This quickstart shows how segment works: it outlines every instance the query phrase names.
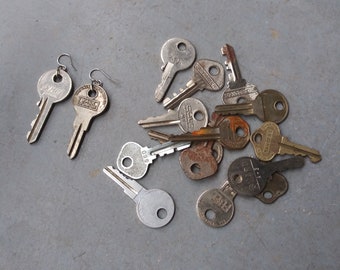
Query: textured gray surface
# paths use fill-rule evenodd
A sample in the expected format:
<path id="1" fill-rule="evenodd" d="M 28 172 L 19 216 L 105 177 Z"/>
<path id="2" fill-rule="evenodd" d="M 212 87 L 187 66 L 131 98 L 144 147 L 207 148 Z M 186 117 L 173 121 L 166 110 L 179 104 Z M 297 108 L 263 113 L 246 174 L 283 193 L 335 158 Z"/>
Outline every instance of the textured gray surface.
<path id="1" fill-rule="evenodd" d="M 59 1 L 1 1 L 0 61 L 0 108 L 1 112 L 0 131 L 1 168 L 0 191 L 0 269 L 256 269 L 339 269 L 340 246 L 339 185 L 339 51 L 340 5 L 339 1 L 187 1 Z M 251 146 L 240 152 L 226 152 L 218 174 L 210 179 L 200 182 L 191 181 L 185 177 L 178 164 L 178 154 L 156 160 L 140 183 L 148 188 L 161 188 L 172 194 L 177 206 L 175 217 L 167 227 L 155 230 L 143 226 L 137 218 L 133 202 L 101 171 L 104 165 L 114 165 L 117 153 L 124 143 L 131 140 L 146 145 L 155 144 L 136 123 L 139 119 L 163 113 L 164 109 L 153 100 L 154 91 L 161 78 L 160 48 L 167 39 L 175 36 L 187 38 L 196 46 L 198 57 L 224 61 L 219 52 L 220 47 L 227 42 L 234 46 L 244 78 L 257 85 L 260 90 L 271 88 L 283 91 L 290 104 L 290 113 L 286 121 L 281 124 L 282 133 L 296 142 L 319 149 L 324 159 L 318 164 L 307 163 L 303 169 L 284 173 L 291 185 L 288 193 L 272 205 L 264 205 L 255 199 L 235 198 L 236 213 L 231 223 L 224 228 L 214 229 L 206 226 L 196 217 L 195 204 L 198 197 L 205 189 L 221 186 L 225 178 L 227 166 L 237 157 L 254 154 Z M 88 82 L 88 71 L 95 67 L 102 68 L 116 80 L 115 84 L 103 79 L 112 104 L 109 111 L 95 120 L 83 143 L 78 157 L 71 161 L 66 154 L 75 115 L 69 99 L 55 107 L 39 141 L 33 145 L 27 144 L 25 136 L 38 109 L 35 105 L 38 100 L 35 84 L 42 73 L 56 67 L 56 57 L 63 52 L 71 53 L 78 71 L 68 69 L 76 87 Z M 222 93 L 201 92 L 197 95 L 211 111 L 221 100 Z M 175 92 L 189 80 L 191 70 L 177 75 L 170 92 Z M 247 117 L 253 131 L 261 124 L 259 120 Z M 170 132 L 180 132 L 176 127 L 162 129 Z"/>

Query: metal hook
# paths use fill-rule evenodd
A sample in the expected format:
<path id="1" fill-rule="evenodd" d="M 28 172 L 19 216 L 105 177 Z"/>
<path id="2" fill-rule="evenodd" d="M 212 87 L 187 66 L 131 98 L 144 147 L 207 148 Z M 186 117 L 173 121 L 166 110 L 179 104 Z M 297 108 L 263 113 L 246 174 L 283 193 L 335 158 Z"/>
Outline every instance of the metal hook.
<path id="1" fill-rule="evenodd" d="M 89 74 L 89 77 L 93 85 L 94 84 L 99 84 L 97 85 L 102 86 L 103 84 L 101 80 L 95 79 L 92 77 L 92 73 L 96 71 L 97 71 L 101 72 L 104 76 L 112 82 L 115 83 L 115 81 L 105 72 L 101 69 L 97 68 L 95 68 L 91 70 Z"/>
<path id="2" fill-rule="evenodd" d="M 76 72 L 77 70 L 73 64 L 72 58 L 70 54 L 66 53 L 62 53 L 57 59 L 58 67 L 58 73 L 60 69 L 64 70 L 65 72 L 67 69 L 66 65 L 64 65 L 60 63 L 60 59 L 64 56 L 66 56 L 70 58 L 70 61 L 71 65 Z"/>

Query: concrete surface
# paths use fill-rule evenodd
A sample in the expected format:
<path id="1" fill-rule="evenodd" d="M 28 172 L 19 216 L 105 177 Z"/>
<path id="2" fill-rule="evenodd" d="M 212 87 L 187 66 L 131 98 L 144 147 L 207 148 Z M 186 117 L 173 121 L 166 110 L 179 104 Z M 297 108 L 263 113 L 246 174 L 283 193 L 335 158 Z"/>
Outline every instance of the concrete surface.
<path id="1" fill-rule="evenodd" d="M 0 129 L 1 169 L 0 192 L 0 269 L 266 269 L 340 269 L 339 160 L 339 51 L 340 5 L 339 1 L 160 1 L 59 1 L 13 0 L 1 2 L 0 61 L 1 124 Z M 262 90 L 270 88 L 277 89 L 284 93 L 290 103 L 290 112 L 286 121 L 281 124 L 282 133 L 296 142 L 319 149 L 324 159 L 316 165 L 308 161 L 303 169 L 284 173 L 290 184 L 288 193 L 272 205 L 265 205 L 255 199 L 237 197 L 235 201 L 236 213 L 231 223 L 220 229 L 209 228 L 199 220 L 195 211 L 196 200 L 204 190 L 222 185 L 229 164 L 239 156 L 254 155 L 250 144 L 244 151 L 226 152 L 218 174 L 204 181 L 196 182 L 187 179 L 179 167 L 177 154 L 156 160 L 140 183 L 148 188 L 160 188 L 170 192 L 176 203 L 176 213 L 172 222 L 162 229 L 150 229 L 142 225 L 137 218 L 133 202 L 124 195 L 121 189 L 102 173 L 104 165 L 114 165 L 121 146 L 128 141 L 135 141 L 145 145 L 155 145 L 136 121 L 148 116 L 161 114 L 165 109 L 152 98 L 161 77 L 160 47 L 170 37 L 185 37 L 196 46 L 198 57 L 224 61 L 219 50 L 226 41 L 234 46 L 243 76 Z M 70 67 L 69 71 L 76 88 L 88 81 L 88 72 L 95 67 L 101 68 L 113 77 L 115 84 L 96 74 L 103 81 L 111 102 L 110 111 L 95 120 L 83 143 L 79 154 L 75 160 L 69 160 L 66 153 L 75 114 L 69 99 L 55 107 L 39 141 L 33 145 L 26 143 L 26 134 L 38 110 L 36 84 L 42 73 L 56 67 L 56 57 L 65 51 L 72 55 L 77 71 Z M 221 103 L 222 92 L 213 93 L 207 91 L 196 94 L 212 112 L 214 106 Z M 170 92 L 175 92 L 189 80 L 191 73 L 189 69 L 177 76 Z M 246 117 L 254 131 L 262 123 L 253 117 Z M 177 126 L 161 129 L 173 133 L 179 132 Z M 61 61 L 69 66 L 68 58 Z"/>

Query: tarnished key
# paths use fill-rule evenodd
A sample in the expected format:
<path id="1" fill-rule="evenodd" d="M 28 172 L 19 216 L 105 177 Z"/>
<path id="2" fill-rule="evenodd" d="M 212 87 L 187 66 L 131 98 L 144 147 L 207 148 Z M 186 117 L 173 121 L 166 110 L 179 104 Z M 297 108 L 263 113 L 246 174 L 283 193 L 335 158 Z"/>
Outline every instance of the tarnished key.
<path id="1" fill-rule="evenodd" d="M 104 89 L 100 85 L 96 84 L 86 84 L 77 89 L 74 94 L 72 100 L 74 108 L 76 112 L 76 117 L 73 124 L 74 131 L 68 147 L 67 152 L 68 156 L 72 159 L 76 156 L 85 133 L 88 129 L 93 118 L 103 113 L 107 107 L 108 103 L 108 97 Z"/>
<path id="2" fill-rule="evenodd" d="M 134 180 L 128 179 L 117 170 L 110 166 L 108 166 L 103 169 L 103 172 L 120 186 L 124 191 L 136 204 L 136 209 L 137 215 L 140 221 L 145 225 L 151 228 L 159 228 L 164 226 L 168 224 L 172 219 L 174 215 L 175 211 L 175 205 L 173 200 L 171 196 L 166 192 L 162 190 L 158 189 L 146 189 Z"/>
<path id="3" fill-rule="evenodd" d="M 155 146 L 150 148 L 148 147 L 143 147 L 135 142 L 126 142 L 122 147 L 118 155 L 117 162 L 117 166 L 120 171 L 131 178 L 135 179 L 139 179 L 143 177 L 147 172 L 149 166 L 158 156 L 162 156 L 173 153 L 176 151 L 180 151 L 190 146 L 191 142 L 168 142 L 161 144 Z"/>
<path id="4" fill-rule="evenodd" d="M 52 110 L 54 103 L 60 102 L 66 99 L 69 95 L 71 91 L 72 87 L 72 81 L 68 73 L 62 69 L 58 68 L 58 70 L 51 70 L 44 73 L 40 78 L 37 85 L 37 89 L 40 97 L 40 101 L 37 104 L 39 108 L 39 113 L 35 119 L 31 124 L 31 129 L 27 135 L 27 139 L 29 143 L 34 143 L 38 138 L 42 130 L 44 125 L 47 121 L 48 116 Z"/>
<path id="5" fill-rule="evenodd" d="M 234 115 L 238 114 L 247 115 L 256 115 L 260 120 L 265 121 L 271 121 L 276 123 L 280 123 L 285 120 L 288 114 L 288 102 L 283 94 L 275 90 L 269 89 L 263 91 L 252 101 L 245 103 L 240 103 L 232 105 L 219 105 L 215 107 L 215 112 L 224 115 Z"/>
<path id="6" fill-rule="evenodd" d="M 201 90 L 219 91 L 223 88 L 225 79 L 225 71 L 222 65 L 218 62 L 206 59 L 202 59 L 194 63 L 193 69 L 193 76 L 191 80 L 186 84 L 186 89 L 180 89 L 180 93 L 175 94 L 173 98 L 165 98 L 163 102 L 164 107 L 168 109 L 172 109 L 176 107 L 182 100 L 191 96 L 198 91 Z"/>
<path id="7" fill-rule="evenodd" d="M 247 82 L 242 76 L 239 67 L 238 63 L 234 49 L 231 45 L 227 44 L 221 48 L 222 55 L 226 56 L 227 60 L 226 60 L 225 64 L 227 68 L 231 73 L 228 74 L 229 80 L 226 89 L 223 94 L 223 100 L 224 104 L 234 104 L 252 101 L 258 96 L 259 92 L 256 86 Z"/>
<path id="8" fill-rule="evenodd" d="M 260 160 L 265 161 L 269 161 L 273 159 L 276 155 L 293 155 L 308 156 L 312 163 L 320 162 L 322 158 L 320 152 L 314 149 L 301 145 L 291 142 L 288 138 L 281 135 L 280 129 L 278 125 L 272 122 L 266 122 L 251 135 L 251 142 L 253 146 L 256 155 Z"/>
<path id="9" fill-rule="evenodd" d="M 202 127 L 206 127 L 208 122 L 208 112 L 206 108 L 203 103 L 199 100 L 194 98 L 187 98 L 181 102 L 177 110 L 177 111 L 169 109 L 167 113 L 160 116 L 152 117 L 146 118 L 148 119 L 138 121 L 138 124 L 145 128 L 173 125 L 178 124 L 180 128 L 183 132 L 190 132 L 198 129 Z"/>
<path id="10" fill-rule="evenodd" d="M 284 176 L 282 174 L 278 173 L 274 173 L 271 177 L 267 182 L 264 188 L 261 193 L 257 194 L 256 197 L 258 199 L 262 202 L 266 204 L 270 204 L 274 202 L 280 197 L 284 195 L 287 192 L 288 188 L 288 182 Z"/>
<path id="11" fill-rule="evenodd" d="M 280 172 L 291 169 L 300 168 L 304 166 L 304 158 L 300 157 L 294 157 L 274 162 L 266 163 L 260 161 L 256 159 L 249 157 L 241 157 L 232 162 L 228 170 L 228 177 L 230 185 L 238 194 L 249 196 L 255 196 L 262 192 L 271 176 L 273 174 L 276 172 Z"/>
<path id="12" fill-rule="evenodd" d="M 197 201 L 196 208 L 197 213 L 199 217 L 205 224 L 215 228 L 224 226 L 228 224 L 232 219 L 234 215 L 235 209 L 234 203 L 234 199 L 237 194 L 231 187 L 227 180 L 221 188 L 208 190 L 201 194 Z"/>
<path id="13" fill-rule="evenodd" d="M 177 38 L 172 38 L 167 41 L 161 48 L 161 57 L 163 64 L 161 68 L 162 72 L 162 81 L 158 86 L 155 92 L 155 98 L 157 102 L 161 102 L 172 82 L 175 76 L 178 71 L 187 69 L 192 65 L 196 58 L 196 52 L 195 48 L 191 42 L 185 39 Z"/>

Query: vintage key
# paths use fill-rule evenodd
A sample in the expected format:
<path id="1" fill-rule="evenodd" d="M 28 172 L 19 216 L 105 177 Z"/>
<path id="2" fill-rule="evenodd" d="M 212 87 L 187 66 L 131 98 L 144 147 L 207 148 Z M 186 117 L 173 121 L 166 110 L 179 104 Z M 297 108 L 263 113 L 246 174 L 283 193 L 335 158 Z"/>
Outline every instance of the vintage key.
<path id="1" fill-rule="evenodd" d="M 74 131 L 72 137 L 68 146 L 67 152 L 68 156 L 72 159 L 76 156 L 85 133 L 88 129 L 93 118 L 103 113 L 107 107 L 108 103 L 108 97 L 104 89 L 99 84 L 95 84 L 87 84 L 82 86 L 76 90 L 73 96 L 73 105 L 76 112 L 76 117 L 73 124 Z"/>
<path id="2" fill-rule="evenodd" d="M 320 152 L 314 149 L 301 145 L 291 142 L 288 138 L 281 135 L 280 129 L 278 125 L 272 122 L 264 122 L 262 126 L 253 133 L 251 137 L 251 142 L 253 146 L 256 155 L 260 160 L 265 161 L 269 161 L 273 159 L 276 155 L 291 155 L 308 156 L 311 162 L 315 163 L 320 162 L 322 158 Z"/>
<path id="3" fill-rule="evenodd" d="M 304 166 L 304 158 L 300 157 L 294 157 L 274 162 L 266 163 L 260 161 L 256 159 L 249 157 L 241 157 L 232 162 L 228 170 L 228 177 L 230 185 L 238 194 L 242 195 L 251 196 L 255 196 L 263 191 L 268 181 L 272 174 L 276 172 L 281 172 L 290 169 L 300 168 Z"/>
<path id="4" fill-rule="evenodd" d="M 237 114 L 250 115 L 256 115 L 260 120 L 265 121 L 271 121 L 277 123 L 281 123 L 287 117 L 288 113 L 288 102 L 282 93 L 275 90 L 269 89 L 261 92 L 254 100 L 247 103 L 240 103 L 232 105 L 219 105 L 215 107 L 215 112 L 224 115 L 233 115 Z"/>
<path id="5" fill-rule="evenodd" d="M 59 68 L 56 70 L 51 70 L 44 73 L 40 78 L 37 84 L 37 89 L 40 97 L 40 101 L 37 104 L 39 108 L 39 113 L 35 119 L 31 124 L 31 129 L 27 135 L 27 139 L 29 143 L 34 143 L 39 137 L 42 131 L 44 125 L 47 121 L 47 119 L 52 110 L 54 104 L 62 101 L 66 99 L 69 95 L 71 91 L 72 87 L 72 81 L 69 75 L 65 70 Z"/>
<path id="6" fill-rule="evenodd" d="M 206 224 L 212 227 L 222 227 L 228 224 L 232 219 L 234 215 L 235 209 L 234 203 L 234 199 L 237 194 L 231 187 L 227 180 L 221 188 L 208 190 L 201 194 L 197 201 L 196 207 L 197 213 L 200 219 Z"/>
<path id="7" fill-rule="evenodd" d="M 191 80 L 186 84 L 186 89 L 180 89 L 180 93 L 175 94 L 173 98 L 165 98 L 163 102 L 163 106 L 168 109 L 172 109 L 176 107 L 182 100 L 191 96 L 200 90 L 218 91 L 222 89 L 224 85 L 225 77 L 225 72 L 223 66 L 218 62 L 206 59 L 202 59 L 194 63 L 193 69 L 193 76 Z"/>
<path id="8" fill-rule="evenodd" d="M 177 110 L 177 111 L 169 109 L 167 113 L 160 116 L 152 117 L 146 118 L 148 119 L 138 121 L 138 124 L 145 128 L 173 125 L 178 124 L 180 128 L 183 132 L 190 132 L 198 129 L 202 127 L 206 127 L 208 122 L 208 112 L 206 108 L 203 103 L 199 100 L 194 98 L 187 98 L 181 102 Z"/>
<path id="9" fill-rule="evenodd" d="M 284 195 L 287 192 L 288 188 L 288 182 L 284 176 L 282 174 L 278 173 L 274 173 L 271 178 L 267 181 L 266 185 L 262 191 L 262 192 L 256 195 L 255 197 L 265 204 L 270 204 L 274 202 L 280 197 Z"/>
<path id="10" fill-rule="evenodd" d="M 123 175 L 116 169 L 115 170 L 112 166 L 108 166 L 103 169 L 104 173 L 118 184 L 124 191 L 136 204 L 136 209 L 137 215 L 140 221 L 145 225 L 151 228 L 159 228 L 164 226 L 168 224 L 172 219 L 174 215 L 175 211 L 175 205 L 173 200 L 171 196 L 166 192 L 162 190 L 158 189 L 146 189 L 134 180 L 128 179 Z"/>
<path id="11" fill-rule="evenodd" d="M 223 94 L 223 100 L 224 104 L 234 104 L 246 102 L 251 102 L 258 96 L 259 92 L 256 86 L 247 82 L 242 76 L 239 67 L 238 63 L 234 49 L 231 45 L 227 44 L 221 48 L 221 52 L 224 57 L 225 55 L 227 59 L 225 63 L 227 68 L 231 73 L 228 74 L 229 80 L 226 89 Z"/>
<path id="12" fill-rule="evenodd" d="M 187 69 L 192 65 L 196 58 L 196 52 L 195 48 L 191 42 L 185 39 L 177 38 L 172 38 L 167 41 L 161 48 L 161 57 L 163 64 L 161 68 L 162 72 L 162 81 L 158 86 L 155 92 L 155 98 L 157 102 L 161 102 L 166 93 L 170 86 L 177 72 L 183 70 Z"/>
<path id="13" fill-rule="evenodd" d="M 158 156 L 162 156 L 173 153 L 176 151 L 180 151 L 190 146 L 191 142 L 168 142 L 161 144 L 155 146 L 150 148 L 148 147 L 143 147 L 135 142 L 126 142 L 122 147 L 118 155 L 116 164 L 119 170 L 129 177 L 135 179 L 139 179 L 143 177 L 147 172 L 149 166 Z"/>

